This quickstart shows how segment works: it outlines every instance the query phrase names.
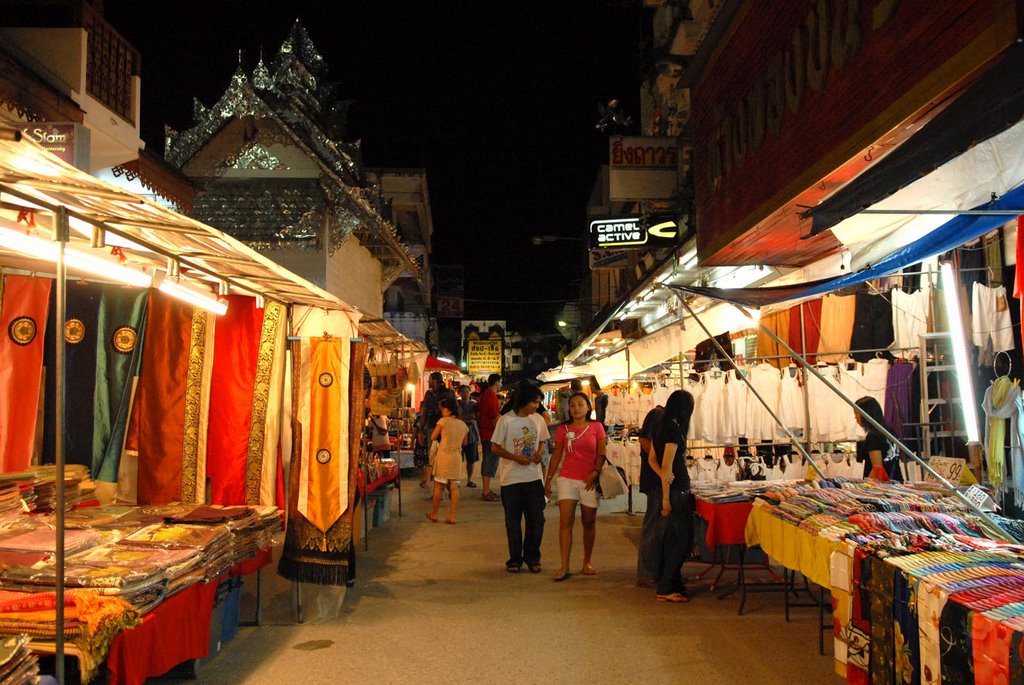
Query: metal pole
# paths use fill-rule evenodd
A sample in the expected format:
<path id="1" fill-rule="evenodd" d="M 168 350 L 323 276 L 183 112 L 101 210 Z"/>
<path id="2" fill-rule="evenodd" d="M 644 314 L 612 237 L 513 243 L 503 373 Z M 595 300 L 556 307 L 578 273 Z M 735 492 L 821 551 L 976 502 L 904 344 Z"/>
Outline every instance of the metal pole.
<path id="1" fill-rule="evenodd" d="M 65 547 L 64 540 L 65 510 L 64 466 L 65 408 L 65 368 L 66 356 L 65 333 L 66 303 L 66 272 L 64 260 L 65 243 L 69 238 L 69 223 L 66 208 L 59 206 L 54 215 L 54 238 L 58 244 L 55 285 L 56 289 L 55 305 L 55 439 L 56 519 L 55 562 L 56 566 L 55 647 L 55 677 L 60 685 L 65 683 L 64 650 Z"/>
<path id="2" fill-rule="evenodd" d="M 806 448 L 809 452 L 811 448 L 810 432 L 811 423 L 810 414 L 809 393 L 807 392 L 808 384 L 808 378 L 806 368 L 802 368 L 802 379 L 804 390 L 805 428 L 804 436 L 806 441 Z M 800 325 L 801 347 L 805 355 L 807 353 L 807 348 L 805 330 L 805 313 L 803 304 L 798 305 L 800 317 Z"/>
<path id="3" fill-rule="evenodd" d="M 992 529 L 988 531 L 1003 541 L 1014 542 L 1013 538 L 1001 528 L 995 520 L 969 499 L 957 490 L 955 486 L 939 474 L 895 436 L 865 412 L 856 403 L 848 397 L 830 380 L 816 371 L 813 367 L 803 356 L 798 354 L 763 324 L 759 324 L 760 329 L 766 333 L 803 365 L 806 370 L 824 383 L 865 420 L 880 432 L 902 452 L 920 465 L 923 469 L 934 477 L 981 518 L 983 523 Z M 737 307 L 746 314 L 744 309 Z"/>
<path id="4" fill-rule="evenodd" d="M 911 210 L 889 209 L 861 209 L 856 213 L 861 214 L 890 215 L 957 215 L 980 216 L 1001 216 L 1014 217 L 1024 214 L 1024 209 L 1010 210 L 932 210 L 917 209 Z"/>
<path id="5" fill-rule="evenodd" d="M 826 475 L 810 456 L 795 436 L 756 389 L 744 375 L 740 374 L 740 378 L 786 434 L 805 459 L 822 479 L 827 479 Z M 695 320 L 722 355 L 736 366 L 732 355 L 726 352 L 719 342 L 713 336 L 689 305 L 684 298 L 679 298 L 683 306 Z"/>

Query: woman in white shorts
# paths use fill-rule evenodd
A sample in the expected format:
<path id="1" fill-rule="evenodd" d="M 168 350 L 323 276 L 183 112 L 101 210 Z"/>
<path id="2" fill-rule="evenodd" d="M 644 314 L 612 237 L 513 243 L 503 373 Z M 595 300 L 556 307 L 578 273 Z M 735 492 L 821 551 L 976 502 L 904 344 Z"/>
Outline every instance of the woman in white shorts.
<path id="1" fill-rule="evenodd" d="M 558 478 L 557 497 L 559 508 L 559 534 L 561 566 L 553 579 L 558 582 L 569 578 L 569 563 L 577 501 L 580 505 L 584 547 L 582 575 L 594 575 L 596 571 L 590 563 L 595 539 L 598 502 L 597 485 L 600 469 L 606 458 L 606 437 L 604 426 L 599 422 L 590 420 L 591 406 L 589 398 L 579 391 L 571 396 L 568 403 L 570 419 L 558 426 L 555 435 L 555 446 L 547 471 L 545 482 L 545 495 L 550 496 L 552 492 L 552 481 L 564 457 L 565 463 Z"/>

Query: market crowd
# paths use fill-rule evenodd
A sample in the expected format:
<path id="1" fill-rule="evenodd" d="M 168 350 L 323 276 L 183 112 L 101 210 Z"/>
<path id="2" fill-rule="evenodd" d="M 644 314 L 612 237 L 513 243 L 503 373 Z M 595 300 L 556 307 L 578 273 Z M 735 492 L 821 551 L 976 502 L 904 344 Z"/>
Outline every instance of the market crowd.
<path id="1" fill-rule="evenodd" d="M 604 424 L 608 398 L 593 378 L 585 391 L 581 380 L 573 380 L 551 407 L 546 407 L 540 387 L 525 380 L 511 388 L 503 388 L 501 376 L 493 373 L 479 392 L 469 386 L 447 387 L 441 373 L 431 373 L 415 424 L 414 463 L 420 474 L 420 487 L 431 490 L 431 509 L 426 518 L 438 523 L 445 493 L 449 494 L 446 524 L 456 524 L 461 486 L 480 490 L 481 501 L 502 503 L 508 547 L 505 571 L 542 573 L 541 548 L 545 524 L 545 507 L 552 496 L 557 500 L 560 559 L 552 580 L 563 582 L 575 573 L 596 575 L 593 559 L 599 497 L 624 491 L 622 476 L 606 458 L 607 436 Z M 637 585 L 655 588 L 656 601 L 678 603 L 687 602 L 681 569 L 692 548 L 694 506 L 685 458 L 686 438 L 695 400 L 689 392 L 678 390 L 645 417 L 640 433 L 642 460 L 640 486 L 648 501 L 637 562 Z M 577 571 L 569 568 L 577 511 L 582 527 L 583 560 Z M 478 461 L 480 486 L 474 481 Z"/>

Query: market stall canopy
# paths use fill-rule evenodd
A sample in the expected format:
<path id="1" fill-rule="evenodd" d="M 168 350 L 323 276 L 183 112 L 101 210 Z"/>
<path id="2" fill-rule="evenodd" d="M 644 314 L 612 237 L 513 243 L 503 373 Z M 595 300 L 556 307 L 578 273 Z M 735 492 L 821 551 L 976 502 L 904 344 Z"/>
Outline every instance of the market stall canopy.
<path id="1" fill-rule="evenodd" d="M 66 208 L 70 224 L 69 245 L 107 259 L 112 251 L 118 254 L 111 262 L 148 269 L 150 274 L 168 269 L 172 261 L 181 275 L 214 286 L 220 284 L 280 302 L 302 304 L 330 309 L 356 311 L 338 298 L 216 229 L 177 213 L 163 206 L 99 180 L 65 163 L 31 141 L 18 138 L 16 130 L 0 128 L 0 210 L 8 219 L 47 228 L 54 214 Z M 0 244 L 0 257 L 6 266 L 47 272 L 53 265 Z M 90 245 L 105 245 L 106 249 L 90 249 Z"/>
<path id="2" fill-rule="evenodd" d="M 360 335 L 368 340 L 372 344 L 392 349 L 405 350 L 410 353 L 427 353 L 427 347 L 421 342 L 408 338 L 395 329 L 386 319 L 378 319 L 362 318 L 359 323 L 359 329 Z"/>
<path id="3" fill-rule="evenodd" d="M 1024 71 L 1024 45 L 1018 44 L 1011 48 L 1004 59 L 970 86 L 965 92 L 927 124 L 909 140 L 832 196 L 807 211 L 805 215 L 813 218 L 810 235 L 816 235 L 882 200 L 972 149 L 981 141 L 986 141 L 1005 131 L 1024 117 L 1024 81 L 1019 77 Z M 935 197 L 941 208 L 947 197 Z"/>
<path id="4" fill-rule="evenodd" d="M 962 214 L 951 219 L 910 243 L 905 244 L 878 261 L 855 272 L 829 279 L 800 284 L 775 287 L 728 289 L 677 285 L 665 286 L 672 289 L 728 302 L 750 306 L 761 306 L 801 298 L 818 296 L 889 274 L 955 248 L 983 235 L 1007 222 L 1011 217 L 1024 213 L 1024 186 L 1019 186 L 997 199 L 972 209 L 977 212 L 993 212 L 989 214 Z"/>
<path id="5" fill-rule="evenodd" d="M 427 357 L 425 369 L 427 372 L 438 371 L 453 373 L 461 373 L 461 371 L 457 365 L 443 360 L 431 355 Z"/>

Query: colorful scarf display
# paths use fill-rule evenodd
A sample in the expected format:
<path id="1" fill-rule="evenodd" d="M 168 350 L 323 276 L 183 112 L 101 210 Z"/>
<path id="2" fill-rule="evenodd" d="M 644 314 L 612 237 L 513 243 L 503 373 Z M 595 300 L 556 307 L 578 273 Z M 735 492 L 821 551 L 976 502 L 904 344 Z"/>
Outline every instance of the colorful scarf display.
<path id="1" fill-rule="evenodd" d="M 363 340 L 309 338 L 292 344 L 293 366 L 293 437 L 289 484 L 289 512 L 285 544 L 277 572 L 290 580 L 328 585 L 342 585 L 350 579 L 350 563 L 353 552 L 352 528 L 357 478 L 359 445 L 364 399 L 363 374 L 367 344 Z"/>
<path id="2" fill-rule="evenodd" d="M 31 462 L 35 447 L 39 392 L 42 379 L 42 367 L 49 295 L 52 283 L 49 279 L 9 275 L 4 277 L 3 300 L 0 306 L 0 471 L 8 472 L 24 470 Z"/>

